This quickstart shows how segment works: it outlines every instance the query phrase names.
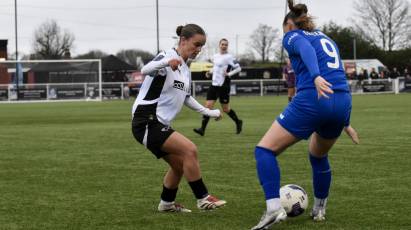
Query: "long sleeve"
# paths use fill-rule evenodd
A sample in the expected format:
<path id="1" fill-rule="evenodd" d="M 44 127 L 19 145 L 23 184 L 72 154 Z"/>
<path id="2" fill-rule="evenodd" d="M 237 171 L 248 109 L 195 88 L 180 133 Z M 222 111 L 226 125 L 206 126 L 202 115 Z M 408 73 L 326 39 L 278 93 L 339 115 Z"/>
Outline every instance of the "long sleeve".
<path id="1" fill-rule="evenodd" d="M 226 74 L 230 77 L 231 77 L 236 74 L 240 72 L 241 72 L 241 67 L 239 63 L 232 57 L 230 63 L 231 67 L 232 67 L 231 71 Z"/>
<path id="2" fill-rule="evenodd" d="M 185 105 L 191 109 L 197 112 L 207 116 L 214 117 L 219 117 L 221 113 L 220 110 L 217 109 L 211 110 L 203 106 L 191 96 L 187 96 L 184 102 Z"/>
<path id="3" fill-rule="evenodd" d="M 144 66 L 141 70 L 142 74 L 145 75 L 152 75 L 152 76 L 157 74 L 159 70 L 160 70 L 168 66 L 168 61 L 171 59 L 167 57 L 166 58 L 164 54 L 159 54 L 158 56 Z"/>
<path id="4" fill-rule="evenodd" d="M 238 65 L 239 66 L 230 71 L 227 75 L 230 77 L 240 72 L 242 71 L 240 70 L 242 70 L 240 66 Z"/>
<path id="5" fill-rule="evenodd" d="M 290 56 L 294 55 L 298 55 L 304 63 L 308 70 L 311 78 L 314 78 L 320 75 L 320 71 L 319 69 L 317 56 L 315 50 L 308 40 L 303 37 L 297 33 L 289 33 L 284 37 L 283 42 L 284 47 L 287 51 Z"/>
<path id="6" fill-rule="evenodd" d="M 320 71 L 319 69 L 317 56 L 315 51 L 311 44 L 305 39 L 303 38 L 301 39 L 297 39 L 294 43 L 294 48 L 295 52 L 299 54 L 305 65 L 309 71 L 310 73 L 311 78 L 315 79 L 314 78 L 320 75 Z"/>

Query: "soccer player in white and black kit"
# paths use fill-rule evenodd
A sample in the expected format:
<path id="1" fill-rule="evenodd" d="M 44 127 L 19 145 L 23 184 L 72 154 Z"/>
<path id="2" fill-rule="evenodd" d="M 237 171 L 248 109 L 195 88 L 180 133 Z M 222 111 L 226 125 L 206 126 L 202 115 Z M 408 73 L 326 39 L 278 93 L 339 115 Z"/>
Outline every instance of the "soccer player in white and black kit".
<path id="1" fill-rule="evenodd" d="M 229 115 L 231 119 L 235 122 L 236 126 L 236 133 L 238 134 L 242 131 L 242 127 L 243 121 L 238 118 L 234 110 L 230 108 L 229 102 L 230 96 L 230 87 L 231 77 L 241 71 L 241 68 L 239 64 L 232 55 L 228 53 L 228 40 L 224 38 L 219 41 L 219 53 L 214 55 L 213 60 L 213 67 L 211 71 L 206 73 L 206 77 L 209 78 L 210 74 L 212 74 L 212 84 L 208 90 L 206 100 L 206 108 L 212 109 L 218 97 L 223 110 L 223 111 Z M 202 123 L 201 128 L 194 129 L 194 132 L 204 137 L 206 127 L 209 121 L 210 117 L 206 115 L 203 115 Z"/>
<path id="2" fill-rule="evenodd" d="M 189 24 L 177 27 L 177 34 L 180 38 L 178 47 L 159 54 L 141 70 L 145 78 L 132 109 L 133 116 L 132 127 L 132 132 L 136 140 L 147 147 L 157 158 L 162 158 L 168 163 L 170 167 L 163 180 L 163 189 L 158 207 L 159 212 L 192 212 L 175 202 L 178 186 L 182 176 L 186 178 L 197 200 L 197 207 L 202 210 L 214 209 L 224 205 L 226 201 L 218 199 L 210 194 L 202 180 L 198 158 L 196 145 L 187 138 L 170 127 L 171 123 L 184 105 L 204 115 L 218 119 L 222 117 L 219 109 L 211 110 L 202 106 L 190 95 L 191 73 L 186 63 L 189 58 L 195 58 L 206 41 L 205 31 L 196 24 Z"/>

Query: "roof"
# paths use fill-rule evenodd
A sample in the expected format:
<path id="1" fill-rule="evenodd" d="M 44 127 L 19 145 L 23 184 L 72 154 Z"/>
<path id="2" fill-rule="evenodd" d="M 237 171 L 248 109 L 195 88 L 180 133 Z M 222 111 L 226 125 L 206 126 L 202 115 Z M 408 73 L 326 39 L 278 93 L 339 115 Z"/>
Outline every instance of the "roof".
<path id="1" fill-rule="evenodd" d="M 102 67 L 103 71 L 133 71 L 137 70 L 137 68 L 123 61 L 117 57 L 113 55 L 110 55 L 103 58 L 102 59 Z"/>

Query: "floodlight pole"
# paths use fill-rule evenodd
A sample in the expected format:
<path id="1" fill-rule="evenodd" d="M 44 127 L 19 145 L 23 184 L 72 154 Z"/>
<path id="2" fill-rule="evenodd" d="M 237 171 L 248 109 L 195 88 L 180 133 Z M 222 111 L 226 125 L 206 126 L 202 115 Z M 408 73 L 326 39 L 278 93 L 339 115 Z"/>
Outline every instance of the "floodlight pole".
<path id="1" fill-rule="evenodd" d="M 15 92 L 17 93 L 16 98 L 18 101 L 19 97 L 19 81 L 18 66 L 18 62 L 17 64 L 18 58 L 18 38 L 17 15 L 17 0 L 14 1 L 15 5 L 15 46 L 16 60 L 15 71 L 16 87 L 17 91 Z"/>
<path id="2" fill-rule="evenodd" d="M 236 36 L 236 57 L 238 60 L 238 46 L 239 34 L 236 34 L 235 38 Z"/>
<path id="3" fill-rule="evenodd" d="M 284 64 L 284 48 L 282 44 L 281 45 L 281 49 L 280 64 L 280 69 L 282 69 L 282 65 Z M 287 14 L 287 10 L 288 4 L 287 0 L 285 2 L 284 14 L 284 18 Z M 277 94 L 278 96 L 280 92 L 278 91 L 280 91 L 279 88 L 280 87 L 278 83 L 277 86 Z"/>
<path id="4" fill-rule="evenodd" d="M 156 22 L 157 38 L 157 55 L 160 51 L 159 44 L 159 11 L 158 0 L 156 0 Z"/>
<path id="5" fill-rule="evenodd" d="M 354 36 L 353 43 L 353 59 L 356 60 L 357 58 L 356 43 L 356 39 Z"/>
<path id="6" fill-rule="evenodd" d="M 284 48 L 282 44 L 281 46 L 281 53 L 280 60 L 280 64 L 283 64 L 284 54 Z M 285 5 L 284 18 L 287 14 L 288 3 L 287 0 L 285 1 Z"/>

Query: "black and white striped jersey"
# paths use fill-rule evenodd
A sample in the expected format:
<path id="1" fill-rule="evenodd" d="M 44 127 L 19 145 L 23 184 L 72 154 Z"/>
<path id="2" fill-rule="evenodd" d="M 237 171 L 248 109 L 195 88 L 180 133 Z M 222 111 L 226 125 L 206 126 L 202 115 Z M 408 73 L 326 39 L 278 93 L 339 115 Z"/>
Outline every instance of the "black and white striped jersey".
<path id="1" fill-rule="evenodd" d="M 227 53 L 222 54 L 220 53 L 216 53 L 213 58 L 212 81 L 212 85 L 215 86 L 222 86 L 225 80 L 225 73 L 227 72 L 229 77 L 241 71 L 241 68 L 239 64 L 232 55 Z"/>
<path id="2" fill-rule="evenodd" d="M 172 121 L 180 111 L 185 102 L 186 98 L 190 96 L 191 77 L 191 73 L 188 66 L 179 55 L 175 49 L 171 49 L 171 50 L 158 54 L 154 59 L 142 68 L 142 73 L 146 76 L 141 87 L 138 95 L 133 105 L 132 111 L 133 115 L 138 107 L 143 107 L 146 105 L 156 105 L 156 116 L 160 122 L 166 125 L 170 125 Z M 182 63 L 174 72 L 168 65 L 170 59 L 180 59 Z"/>

